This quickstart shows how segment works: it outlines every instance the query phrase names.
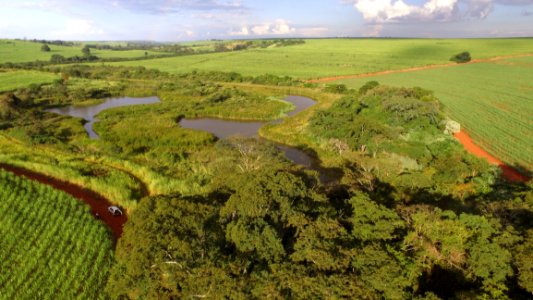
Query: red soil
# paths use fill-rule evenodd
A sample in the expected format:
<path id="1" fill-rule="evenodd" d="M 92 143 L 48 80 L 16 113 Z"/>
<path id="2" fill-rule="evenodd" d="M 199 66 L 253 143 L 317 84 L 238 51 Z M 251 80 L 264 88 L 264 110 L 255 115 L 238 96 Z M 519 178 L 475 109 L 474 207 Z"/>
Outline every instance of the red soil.
<path id="1" fill-rule="evenodd" d="M 96 219 L 96 214 L 99 215 L 98 219 L 102 220 L 111 230 L 116 240 L 119 239 L 123 230 L 123 226 L 127 220 L 127 216 L 112 216 L 107 210 L 108 207 L 112 205 L 107 199 L 92 191 L 73 184 L 68 182 L 63 181 L 41 174 L 21 168 L 5 164 L 0 164 L 0 167 L 19 176 L 23 176 L 27 178 L 50 186 L 56 189 L 61 190 L 86 203 L 91 207 L 91 212 Z"/>
<path id="2" fill-rule="evenodd" d="M 435 65 L 431 65 L 416 67 L 394 70 L 389 70 L 370 73 L 351 75 L 345 75 L 326 77 L 316 79 L 308 80 L 308 82 L 313 83 L 318 83 L 329 82 L 344 79 L 350 79 L 370 77 L 388 74 L 403 73 L 423 70 L 440 68 L 479 63 L 497 61 L 512 58 L 522 57 L 533 56 L 533 54 L 524 54 L 504 56 L 500 56 L 484 59 L 474 59 L 467 63 L 463 63 L 459 64 L 454 62 L 445 64 Z"/>
<path id="3" fill-rule="evenodd" d="M 515 169 L 505 164 L 501 161 L 488 153 L 480 147 L 474 143 L 469 135 L 462 131 L 453 135 L 459 140 L 463 145 L 467 151 L 478 157 L 486 159 L 489 163 L 494 164 L 499 166 L 502 171 L 503 177 L 509 181 L 516 182 L 526 182 L 531 179 L 527 176 L 520 173 Z"/>

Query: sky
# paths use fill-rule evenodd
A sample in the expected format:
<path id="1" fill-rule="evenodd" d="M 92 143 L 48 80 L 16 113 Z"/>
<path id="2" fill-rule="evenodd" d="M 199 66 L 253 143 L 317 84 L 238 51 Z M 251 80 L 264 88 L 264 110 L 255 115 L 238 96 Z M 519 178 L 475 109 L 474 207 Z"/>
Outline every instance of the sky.
<path id="1" fill-rule="evenodd" d="M 89 0 L 0 0 L 0 38 L 54 39 L 96 41 L 123 40 L 178 41 L 221 39 L 236 39 L 302 37 L 432 37 L 436 38 L 459 37 L 498 37 L 533 36 L 533 0 L 304 0 Z"/>

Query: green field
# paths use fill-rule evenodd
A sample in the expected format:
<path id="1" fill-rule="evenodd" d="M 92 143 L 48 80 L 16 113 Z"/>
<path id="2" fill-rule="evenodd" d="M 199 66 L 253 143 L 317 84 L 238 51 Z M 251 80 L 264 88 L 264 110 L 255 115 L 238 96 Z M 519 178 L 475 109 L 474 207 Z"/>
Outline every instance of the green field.
<path id="1" fill-rule="evenodd" d="M 6 71 L 4 72 L 0 71 L 0 92 L 8 91 L 16 89 L 22 87 L 26 87 L 32 84 L 50 83 L 54 80 L 59 78 L 59 76 L 55 74 L 43 72 L 35 71 L 24 71 Z"/>
<path id="2" fill-rule="evenodd" d="M 514 165 L 520 165 L 529 169 L 533 169 L 533 57 L 524 57 L 495 62 L 464 65 L 404 73 L 400 73 L 353 79 L 340 80 L 335 83 L 344 83 L 353 88 L 358 88 L 366 82 L 374 79 L 382 84 L 397 86 L 416 86 L 435 91 L 436 95 L 445 106 L 445 110 L 451 118 L 458 121 L 482 148 L 509 164 Z"/>
<path id="3" fill-rule="evenodd" d="M 65 57 L 82 56 L 82 45 L 72 46 L 65 46 L 49 45 L 51 52 L 44 52 L 40 50 L 42 45 L 41 43 L 37 43 L 18 40 L 0 40 L 0 63 L 4 63 L 9 62 L 14 63 L 38 61 L 36 60 L 46 61 L 50 60 L 51 56 L 55 54 L 61 55 Z M 145 57 L 145 51 L 141 50 L 130 50 L 120 51 L 91 49 L 91 54 L 103 58 L 130 58 Z M 162 54 L 160 52 L 147 51 L 149 55 L 155 55 Z"/>
<path id="4" fill-rule="evenodd" d="M 0 252 L 0 299 L 106 299 L 102 291 L 107 280 L 109 269 L 113 260 L 113 247 L 110 234 L 104 224 L 95 220 L 88 211 L 88 207 L 64 193 L 43 185 L 15 176 L 10 173 L 0 170 Z"/>
<path id="5" fill-rule="evenodd" d="M 282 47 L 276 47 L 235 52 L 228 52 L 167 58 L 148 60 L 111 63 L 111 65 L 132 66 L 142 66 L 172 73 L 184 73 L 196 70 L 234 71 L 246 75 L 260 75 L 268 73 L 283 76 L 291 76 L 301 78 L 314 78 L 328 76 L 356 74 L 386 70 L 407 68 L 417 66 L 449 63 L 450 56 L 463 51 L 469 51 L 474 59 L 479 59 L 497 56 L 529 53 L 533 51 L 533 39 L 353 39 L 320 39 L 316 40 L 306 40 L 305 44 Z"/>

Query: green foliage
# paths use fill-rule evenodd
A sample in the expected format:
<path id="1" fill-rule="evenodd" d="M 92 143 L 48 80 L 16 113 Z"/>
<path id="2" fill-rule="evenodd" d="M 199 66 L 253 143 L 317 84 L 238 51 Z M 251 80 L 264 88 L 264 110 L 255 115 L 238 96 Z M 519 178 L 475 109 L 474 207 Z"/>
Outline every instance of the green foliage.
<path id="1" fill-rule="evenodd" d="M 91 54 L 90 47 L 89 49 L 88 45 L 87 45 L 83 47 L 82 50 L 81 49 L 83 55 L 86 56 L 90 56 Z"/>
<path id="2" fill-rule="evenodd" d="M 344 94 L 348 92 L 346 85 L 342 84 L 327 84 L 323 90 L 325 92 L 340 94 Z"/>
<path id="3" fill-rule="evenodd" d="M 518 271 L 518 279 L 519 285 L 533 295 L 533 258 L 533 230 L 529 229 L 526 233 L 524 241 L 516 247 L 514 257 L 514 264 Z"/>
<path id="4" fill-rule="evenodd" d="M 478 176 L 477 183 L 481 187 L 491 181 L 490 176 L 483 175 L 489 168 L 475 159 L 467 160 L 461 147 L 441 131 L 440 125 L 443 118 L 440 111 L 438 102 L 431 92 L 418 88 L 394 88 L 383 86 L 377 86 L 358 96 L 345 96 L 333 104 L 330 108 L 318 112 L 310 118 L 309 132 L 325 144 L 337 141 L 346 144 L 352 152 L 357 152 L 364 156 L 363 160 L 373 164 L 372 168 L 365 167 L 363 171 L 347 172 L 347 182 L 362 182 L 361 178 L 369 174 L 391 184 L 401 190 L 431 189 L 444 194 L 456 193 L 455 184 L 470 182 L 472 177 Z M 372 190 L 372 178 L 364 184 Z M 350 179 L 350 174 L 354 174 L 354 178 Z"/>
<path id="5" fill-rule="evenodd" d="M 379 82 L 375 81 L 369 81 L 360 87 L 358 91 L 359 95 L 365 95 L 367 91 L 368 91 L 378 86 L 379 86 Z"/>
<path id="6" fill-rule="evenodd" d="M 469 52 L 462 52 L 455 55 L 450 58 L 450 61 L 453 61 L 459 63 L 465 63 L 471 61 L 471 57 Z"/>
<path id="7" fill-rule="evenodd" d="M 279 172 L 272 174 L 252 174 L 229 199 L 220 212 L 221 218 L 227 220 L 226 231 L 226 239 L 235 245 L 238 251 L 252 257 L 270 262 L 280 261 L 286 254 L 282 241 L 292 234 L 291 227 L 296 228 L 302 226 L 301 222 L 305 222 L 305 213 L 314 201 L 324 200 L 308 190 L 305 183 L 302 179 L 287 173 Z"/>
<path id="8" fill-rule="evenodd" d="M 351 265 L 357 272 L 363 282 L 374 290 L 379 291 L 384 299 L 405 299 L 409 297 L 408 288 L 412 285 L 408 273 L 409 269 L 402 265 L 402 261 L 392 253 L 377 244 L 370 244 L 369 246 L 359 249 L 354 253 Z"/>
<path id="9" fill-rule="evenodd" d="M 492 299 L 503 297 L 507 289 L 505 284 L 507 277 L 513 274 L 510 264 L 511 258 L 510 252 L 498 244 L 498 224 L 491 224 L 486 218 L 464 213 L 459 216 L 450 211 L 442 211 L 435 209 L 431 211 L 420 211 L 412 215 L 410 222 L 413 230 L 405 237 L 404 247 L 413 252 L 418 261 L 417 265 L 431 268 L 434 263 L 442 267 L 458 270 L 463 273 L 465 277 L 472 281 L 481 283 L 482 289 Z"/>
<path id="10" fill-rule="evenodd" d="M 0 234 L 2 238 L 2 246 L 0 250 L 0 284 L 2 288 L 0 298 L 7 299 L 106 299 L 102 291 L 107 281 L 109 270 L 113 261 L 113 247 L 110 234 L 103 224 L 94 219 L 89 211 L 88 207 L 64 193 L 0 170 Z"/>
<path id="11" fill-rule="evenodd" d="M 50 47 L 46 44 L 43 44 L 41 47 L 41 51 L 45 52 L 49 52 L 51 51 Z"/>
<path id="12" fill-rule="evenodd" d="M 350 199 L 350 203 L 353 209 L 353 214 L 350 221 L 353 227 L 352 234 L 355 238 L 365 242 L 370 241 L 384 241 L 397 238 L 397 231 L 404 228 L 404 223 L 394 211 L 376 203 L 371 201 L 364 193 Z"/>

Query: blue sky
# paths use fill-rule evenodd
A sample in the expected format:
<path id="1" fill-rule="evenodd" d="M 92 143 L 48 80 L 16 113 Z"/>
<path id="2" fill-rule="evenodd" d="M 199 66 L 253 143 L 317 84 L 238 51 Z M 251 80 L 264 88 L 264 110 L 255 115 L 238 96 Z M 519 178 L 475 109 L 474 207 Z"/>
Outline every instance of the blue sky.
<path id="1" fill-rule="evenodd" d="M 0 38 L 25 38 L 77 40 L 140 40 L 175 41 L 235 38 L 239 39 L 277 37 L 477 37 L 533 36 L 533 0 L 305 0 L 90 0 L 43 0 L 39 1 L 25 0 L 0 0 Z"/>

